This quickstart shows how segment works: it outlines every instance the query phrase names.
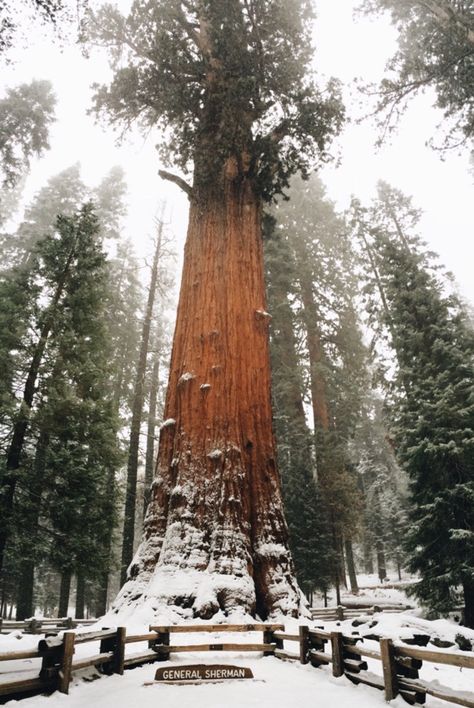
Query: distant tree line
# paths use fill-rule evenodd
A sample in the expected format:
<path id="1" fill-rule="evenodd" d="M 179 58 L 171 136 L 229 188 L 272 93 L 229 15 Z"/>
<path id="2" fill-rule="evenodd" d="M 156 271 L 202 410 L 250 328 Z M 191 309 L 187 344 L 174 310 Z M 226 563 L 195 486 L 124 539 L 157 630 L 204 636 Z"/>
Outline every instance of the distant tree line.
<path id="1" fill-rule="evenodd" d="M 49 85 L 40 82 L 11 92 L 0 108 L 15 118 L 4 125 L 18 126 L 5 138 L 2 167 L 6 178 L 0 206 L 0 358 L 2 369 L 0 388 L 0 505 L 1 613 L 11 613 L 15 605 L 17 618 L 32 616 L 36 608 L 66 616 L 74 585 L 76 616 L 105 613 L 109 596 L 117 590 L 122 527 L 132 519 L 140 525 L 144 511 L 144 476 L 136 477 L 139 465 L 146 462 L 149 486 L 169 344 L 166 310 L 172 278 L 165 256 L 168 242 L 161 220 L 150 227 L 155 231 L 152 282 L 147 267 L 141 265 L 123 231 L 126 187 L 122 170 L 114 167 L 95 190 L 86 188 L 76 164 L 50 179 L 23 210 L 18 209 L 30 152 L 45 149 L 52 106 Z M 133 449 L 135 483 L 131 487 L 124 466 Z M 23 103 L 31 98 L 38 107 L 34 121 Z M 131 547 L 137 540 L 132 532 Z"/>

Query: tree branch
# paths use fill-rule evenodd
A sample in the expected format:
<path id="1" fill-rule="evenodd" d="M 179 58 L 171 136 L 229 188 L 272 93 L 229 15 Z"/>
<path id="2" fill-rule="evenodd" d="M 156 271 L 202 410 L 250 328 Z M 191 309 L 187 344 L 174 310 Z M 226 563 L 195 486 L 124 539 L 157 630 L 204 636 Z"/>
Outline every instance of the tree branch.
<path id="1" fill-rule="evenodd" d="M 444 24 L 448 24 L 452 22 L 461 30 L 465 32 L 466 38 L 470 44 L 474 45 L 474 29 L 464 19 L 460 13 L 455 11 L 453 8 L 437 0 L 425 0 L 419 4 L 422 4 L 430 11 Z"/>
<path id="2" fill-rule="evenodd" d="M 158 173 L 161 178 L 176 184 L 178 186 L 186 193 L 189 199 L 191 199 L 193 195 L 193 190 L 191 186 L 181 177 L 177 175 L 171 173 L 165 170 L 159 170 Z"/>
<path id="3" fill-rule="evenodd" d="M 289 118 L 285 118 L 266 136 L 274 143 L 279 143 L 285 137 L 289 134 L 289 130 L 291 122 Z"/>

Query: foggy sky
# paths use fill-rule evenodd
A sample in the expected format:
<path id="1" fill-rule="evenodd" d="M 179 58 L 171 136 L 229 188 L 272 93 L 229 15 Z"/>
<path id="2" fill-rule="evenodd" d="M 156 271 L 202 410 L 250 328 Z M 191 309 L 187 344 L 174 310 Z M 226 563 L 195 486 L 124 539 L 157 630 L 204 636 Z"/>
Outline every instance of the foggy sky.
<path id="1" fill-rule="evenodd" d="M 373 147 L 377 136 L 373 121 L 355 122 L 364 112 L 353 80 L 359 76 L 365 81 L 375 81 L 382 76 L 385 62 L 396 47 L 396 34 L 386 18 L 353 18 L 354 1 L 350 0 L 317 0 L 318 18 L 315 28 L 315 67 L 319 73 L 340 78 L 346 85 L 344 92 L 350 121 L 333 149 L 340 157 L 340 166 L 327 166 L 320 172 L 329 194 L 339 209 L 347 208 L 352 193 L 366 203 L 374 195 L 377 180 L 383 179 L 414 198 L 414 205 L 424 210 L 420 234 L 441 257 L 442 262 L 455 274 L 461 293 L 474 302 L 474 280 L 471 275 L 473 215 L 473 177 L 469 170 L 469 151 L 465 147 L 461 154 L 449 153 L 443 159 L 425 143 L 435 134 L 442 117 L 432 106 L 435 97 L 429 92 L 414 100 L 391 142 L 378 151 Z M 136 131 L 119 146 L 115 144 L 116 136 L 107 127 L 95 125 L 93 117 L 86 115 L 91 103 L 90 83 L 108 80 L 110 76 L 105 54 L 99 51 L 86 60 L 76 45 L 62 49 L 39 32 L 28 37 L 28 49 L 16 50 L 16 63 L 2 70 L 0 90 L 35 78 L 51 80 L 58 98 L 57 119 L 51 131 L 51 150 L 41 160 L 34 160 L 25 193 L 26 201 L 53 175 L 77 161 L 81 162 L 84 181 L 94 187 L 114 164 L 123 165 L 129 187 L 129 214 L 125 228 L 140 256 L 149 252 L 152 219 L 163 199 L 167 201 L 169 219 L 180 250 L 184 241 L 188 201 L 178 188 L 160 180 L 157 174 L 159 166 L 155 145 L 159 137 L 155 134 L 145 138 Z M 130 0 L 122 0 L 118 4 L 126 10 Z"/>

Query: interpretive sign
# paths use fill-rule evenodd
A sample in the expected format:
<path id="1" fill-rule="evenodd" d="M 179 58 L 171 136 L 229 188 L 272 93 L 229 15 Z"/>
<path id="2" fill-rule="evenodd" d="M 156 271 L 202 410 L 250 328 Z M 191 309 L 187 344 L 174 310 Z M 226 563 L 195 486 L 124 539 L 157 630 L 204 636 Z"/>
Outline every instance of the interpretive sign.
<path id="1" fill-rule="evenodd" d="M 253 678 L 253 674 L 250 668 L 225 664 L 207 664 L 205 665 L 201 664 L 199 665 L 186 665 L 161 668 L 157 669 L 155 676 L 155 681 L 175 682 L 188 681 L 210 681 L 236 679 L 249 679 Z"/>

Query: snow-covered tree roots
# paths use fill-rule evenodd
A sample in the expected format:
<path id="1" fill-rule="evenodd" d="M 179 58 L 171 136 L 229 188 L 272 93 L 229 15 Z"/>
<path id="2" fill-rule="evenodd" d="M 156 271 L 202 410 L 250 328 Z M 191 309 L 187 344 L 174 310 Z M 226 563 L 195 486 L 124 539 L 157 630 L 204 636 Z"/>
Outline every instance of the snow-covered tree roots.
<path id="1" fill-rule="evenodd" d="M 162 487 L 161 493 L 169 494 L 171 507 L 167 518 L 160 503 L 153 501 L 148 510 L 146 536 L 139 549 L 130 568 L 129 577 L 115 604 L 121 616 L 135 616 L 137 608 L 144 618 L 158 616 L 166 605 L 183 618 L 197 617 L 208 619 L 221 612 L 226 616 L 234 614 L 266 617 L 287 614 L 297 615 L 300 608 L 300 593 L 294 579 L 292 562 L 286 543 L 274 543 L 275 533 L 283 521 L 277 513 L 269 514 L 267 535 L 254 540 L 251 519 L 240 520 L 240 508 L 244 502 L 238 490 L 244 473 L 235 471 L 234 462 L 236 452 L 232 444 L 210 459 L 209 463 L 214 469 L 215 479 L 207 483 L 203 491 L 190 480 L 165 490 L 165 480 L 161 474 L 155 482 L 156 487 Z M 274 493 L 278 496 L 280 490 L 274 488 Z M 215 520 L 208 523 L 210 515 Z"/>

